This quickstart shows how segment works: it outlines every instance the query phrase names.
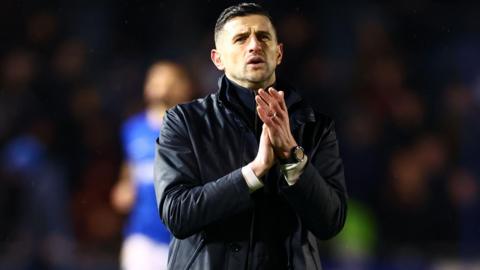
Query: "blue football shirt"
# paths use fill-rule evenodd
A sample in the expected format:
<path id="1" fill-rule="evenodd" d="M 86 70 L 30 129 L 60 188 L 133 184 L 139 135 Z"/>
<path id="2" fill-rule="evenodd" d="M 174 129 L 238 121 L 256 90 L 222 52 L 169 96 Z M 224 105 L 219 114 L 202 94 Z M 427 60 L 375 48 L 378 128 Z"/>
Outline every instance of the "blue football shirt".
<path id="1" fill-rule="evenodd" d="M 154 186 L 153 173 L 155 150 L 155 141 L 160 133 L 159 129 L 154 128 L 149 125 L 147 121 L 146 113 L 140 113 L 127 119 L 122 128 L 122 141 L 126 157 L 130 165 L 130 170 L 136 191 L 136 198 L 124 231 L 125 236 L 137 233 L 143 234 L 158 242 L 169 244 L 170 239 L 170 234 L 161 221 L 157 209 Z"/>

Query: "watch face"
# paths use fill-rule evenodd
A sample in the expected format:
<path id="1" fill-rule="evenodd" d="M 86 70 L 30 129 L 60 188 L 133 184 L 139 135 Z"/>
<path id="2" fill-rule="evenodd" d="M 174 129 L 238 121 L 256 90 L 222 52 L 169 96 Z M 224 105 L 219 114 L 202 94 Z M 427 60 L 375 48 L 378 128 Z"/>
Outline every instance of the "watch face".
<path id="1" fill-rule="evenodd" d="M 298 161 L 299 161 L 303 160 L 304 156 L 304 151 L 302 147 L 298 146 L 296 146 L 294 151 L 294 155 L 297 160 Z"/>

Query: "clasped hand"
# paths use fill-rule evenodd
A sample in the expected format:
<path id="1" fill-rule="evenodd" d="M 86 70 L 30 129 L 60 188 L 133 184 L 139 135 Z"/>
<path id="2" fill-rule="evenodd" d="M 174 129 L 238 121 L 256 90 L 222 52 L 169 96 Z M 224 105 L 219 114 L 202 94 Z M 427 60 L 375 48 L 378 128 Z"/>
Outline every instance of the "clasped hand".
<path id="1" fill-rule="evenodd" d="M 286 159 L 289 157 L 291 149 L 297 144 L 291 133 L 288 112 L 284 97 L 284 92 L 275 90 L 272 86 L 267 91 L 263 89 L 258 89 L 258 94 L 255 98 L 257 105 L 257 111 L 260 118 L 264 124 L 263 125 L 262 133 L 260 139 L 259 149 L 256 158 L 252 161 L 251 166 L 255 174 L 259 177 L 263 176 L 273 165 L 277 158 Z"/>

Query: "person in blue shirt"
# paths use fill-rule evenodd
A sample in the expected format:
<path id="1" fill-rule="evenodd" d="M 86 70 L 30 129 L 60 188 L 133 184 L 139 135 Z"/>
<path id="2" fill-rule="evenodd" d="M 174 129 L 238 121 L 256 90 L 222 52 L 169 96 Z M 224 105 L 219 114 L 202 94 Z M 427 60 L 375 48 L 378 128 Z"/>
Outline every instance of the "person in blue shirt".
<path id="1" fill-rule="evenodd" d="M 125 156 L 125 160 L 122 166 L 119 179 L 112 191 L 112 203 L 116 210 L 122 213 L 129 213 L 124 229 L 124 237 L 120 257 L 121 269 L 166 269 L 170 234 L 159 218 L 157 209 L 153 179 L 153 170 L 155 147 L 155 140 L 159 135 L 163 117 L 167 109 L 179 103 L 187 102 L 193 98 L 192 83 L 186 72 L 180 65 L 170 62 L 161 61 L 153 64 L 147 72 L 144 87 L 144 96 L 146 104 L 146 110 L 126 119 L 122 127 L 121 135 Z"/>

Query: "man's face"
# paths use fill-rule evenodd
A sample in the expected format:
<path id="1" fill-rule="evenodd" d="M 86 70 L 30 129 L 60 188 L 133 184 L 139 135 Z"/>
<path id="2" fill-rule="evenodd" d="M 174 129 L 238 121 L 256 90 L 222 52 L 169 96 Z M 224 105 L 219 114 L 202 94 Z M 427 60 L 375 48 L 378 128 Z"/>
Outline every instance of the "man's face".
<path id="1" fill-rule="evenodd" d="M 220 32 L 216 41 L 216 49 L 212 50 L 211 55 L 212 60 L 219 70 L 224 70 L 227 77 L 231 80 L 244 87 L 252 89 L 269 86 L 275 82 L 275 70 L 277 65 L 280 64 L 282 57 L 282 45 L 277 43 L 276 35 L 273 27 L 270 21 L 266 16 L 260 15 L 248 15 L 250 16 L 236 17 L 228 21 Z"/>
<path id="2" fill-rule="evenodd" d="M 179 103 L 186 102 L 192 98 L 192 94 L 190 81 L 183 70 L 178 66 L 167 63 L 161 63 L 151 68 L 146 80 L 144 87 L 144 94 L 147 104 L 154 105 L 162 104 L 168 108 L 169 108 Z"/>

